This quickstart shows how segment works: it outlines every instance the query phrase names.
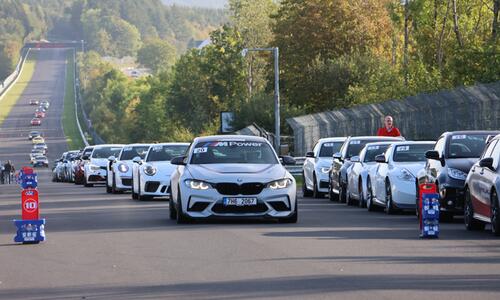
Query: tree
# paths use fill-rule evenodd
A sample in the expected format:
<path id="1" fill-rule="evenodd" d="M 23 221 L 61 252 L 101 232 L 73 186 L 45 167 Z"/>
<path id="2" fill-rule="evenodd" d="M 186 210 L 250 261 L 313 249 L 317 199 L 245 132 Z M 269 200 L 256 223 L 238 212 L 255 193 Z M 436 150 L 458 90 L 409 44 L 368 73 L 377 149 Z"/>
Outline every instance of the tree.
<path id="1" fill-rule="evenodd" d="M 164 70 L 168 70 L 174 64 L 176 56 L 176 50 L 169 42 L 157 39 L 151 40 L 144 44 L 138 52 L 137 58 L 139 63 L 144 66 L 151 69 L 155 73 L 157 73 Z"/>

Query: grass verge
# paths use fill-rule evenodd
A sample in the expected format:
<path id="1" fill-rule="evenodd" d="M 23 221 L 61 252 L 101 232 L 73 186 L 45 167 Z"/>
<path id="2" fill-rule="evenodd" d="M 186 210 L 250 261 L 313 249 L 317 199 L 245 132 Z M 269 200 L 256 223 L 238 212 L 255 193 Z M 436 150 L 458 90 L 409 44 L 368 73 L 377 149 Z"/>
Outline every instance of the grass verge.
<path id="1" fill-rule="evenodd" d="M 74 75 L 74 59 L 72 51 L 67 51 L 66 64 L 66 84 L 65 89 L 63 119 L 62 117 L 63 130 L 66 137 L 67 142 L 69 149 L 74 150 L 82 148 L 84 144 L 83 140 L 80 134 L 75 116 L 75 97 L 74 84 L 75 80 Z"/>
<path id="2" fill-rule="evenodd" d="M 33 75 L 35 69 L 36 61 L 36 52 L 30 52 L 25 62 L 22 72 L 19 76 L 18 80 L 4 96 L 4 97 L 0 99 L 0 126 L 2 125 L 5 119 L 9 114 L 13 106 L 15 105 L 29 83 Z"/>
<path id="3" fill-rule="evenodd" d="M 297 188 L 302 188 L 303 180 L 303 176 L 301 175 L 294 175 L 295 181 L 296 179 L 296 184 Z"/>

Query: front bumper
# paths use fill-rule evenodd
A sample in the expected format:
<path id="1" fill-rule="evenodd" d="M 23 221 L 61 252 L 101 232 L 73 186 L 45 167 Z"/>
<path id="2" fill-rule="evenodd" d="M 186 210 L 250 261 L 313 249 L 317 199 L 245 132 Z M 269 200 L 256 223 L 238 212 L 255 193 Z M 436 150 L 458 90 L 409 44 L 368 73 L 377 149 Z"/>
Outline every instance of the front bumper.
<path id="1" fill-rule="evenodd" d="M 402 209 L 415 209 L 416 189 L 415 182 L 413 181 L 394 180 L 390 183 L 392 184 L 391 189 L 393 202 L 396 207 Z"/>
<path id="2" fill-rule="evenodd" d="M 327 193 L 329 188 L 329 174 L 327 173 L 322 173 L 321 170 L 317 170 L 316 173 L 316 177 L 317 183 L 316 181 L 318 191 L 323 193 Z"/>
<path id="3" fill-rule="evenodd" d="M 107 174 L 105 169 L 100 169 L 95 171 L 91 170 L 85 170 L 85 178 L 87 183 L 105 183 L 106 181 L 106 174 Z"/>
<path id="4" fill-rule="evenodd" d="M 443 184 L 439 186 L 439 191 L 440 195 L 439 199 L 440 203 L 440 210 L 445 212 L 449 212 L 455 214 L 463 214 L 464 210 L 465 191 L 463 186 L 459 186 L 447 184 Z"/>
<path id="5" fill-rule="evenodd" d="M 142 195 L 157 197 L 170 197 L 170 177 L 165 178 L 164 176 L 162 180 L 159 178 L 153 177 L 149 178 L 141 177 L 141 185 L 140 190 Z"/>
<path id="6" fill-rule="evenodd" d="M 296 186 L 294 183 L 292 186 L 282 190 L 276 190 L 264 189 L 259 195 L 222 195 L 217 190 L 212 188 L 204 191 L 198 191 L 185 187 L 181 187 L 183 212 L 191 218 L 249 218 L 261 217 L 280 218 L 285 218 L 290 216 L 295 213 L 296 203 Z M 250 198 L 257 198 L 257 205 L 249 206 L 226 206 L 223 202 L 226 197 L 231 198 L 235 197 Z"/>
<path id="7" fill-rule="evenodd" d="M 120 191 L 124 191 L 131 190 L 132 184 L 132 178 L 131 174 L 127 174 L 122 176 L 120 173 L 115 173 L 115 185 L 116 189 Z"/>

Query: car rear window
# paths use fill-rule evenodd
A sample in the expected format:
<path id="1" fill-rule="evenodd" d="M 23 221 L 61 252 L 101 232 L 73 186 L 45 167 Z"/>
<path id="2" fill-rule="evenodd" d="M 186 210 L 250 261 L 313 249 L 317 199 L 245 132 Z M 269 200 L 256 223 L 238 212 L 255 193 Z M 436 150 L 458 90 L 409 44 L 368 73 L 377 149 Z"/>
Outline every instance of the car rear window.
<path id="1" fill-rule="evenodd" d="M 377 155 L 384 154 L 390 144 L 383 144 L 381 145 L 369 145 L 367 149 L 366 150 L 365 156 L 363 162 L 375 162 L 375 158 Z"/>
<path id="2" fill-rule="evenodd" d="M 456 134 L 451 136 L 449 141 L 447 153 L 447 158 L 479 158 L 484 149 L 486 145 L 485 143 L 488 136 L 488 134 Z"/>
<path id="3" fill-rule="evenodd" d="M 100 148 L 96 148 L 92 153 L 92 158 L 102 159 L 103 158 L 107 158 L 111 156 L 118 156 L 120 151 L 121 151 L 122 147 L 104 147 Z"/>
<path id="4" fill-rule="evenodd" d="M 343 143 L 344 142 L 325 142 L 321 147 L 319 154 L 319 157 L 332 157 L 334 153 L 339 152 L 340 149 Z"/>
<path id="5" fill-rule="evenodd" d="M 420 162 L 426 160 L 425 155 L 426 152 L 433 149 L 434 144 L 414 144 L 412 145 L 399 145 L 395 147 L 393 157 L 393 162 Z"/>

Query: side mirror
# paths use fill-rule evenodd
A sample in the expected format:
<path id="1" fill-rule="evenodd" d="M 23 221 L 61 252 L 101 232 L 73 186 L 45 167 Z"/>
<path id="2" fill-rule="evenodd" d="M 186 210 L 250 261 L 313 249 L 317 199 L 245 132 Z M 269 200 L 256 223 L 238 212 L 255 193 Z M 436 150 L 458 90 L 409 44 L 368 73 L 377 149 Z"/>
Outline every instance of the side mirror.
<path id="1" fill-rule="evenodd" d="M 116 160 L 116 157 L 114 156 L 110 156 L 109 158 L 108 156 L 108 161 L 113 162 L 117 161 Z"/>
<path id="2" fill-rule="evenodd" d="M 430 150 L 425 153 L 425 157 L 428 159 L 435 160 L 440 160 L 440 156 L 438 151 L 434 150 Z"/>
<path id="3" fill-rule="evenodd" d="M 341 160 L 342 154 L 341 156 L 341 152 L 338 152 L 334 153 L 332 157 L 334 158 L 332 159 L 336 159 Z"/>
<path id="4" fill-rule="evenodd" d="M 89 158 L 89 156 L 88 155 L 84 155 L 83 157 L 82 155 L 82 160 L 88 160 Z"/>
<path id="5" fill-rule="evenodd" d="M 479 161 L 479 166 L 485 168 L 487 168 L 493 170 L 493 158 L 489 157 L 485 158 L 483 158 L 483 159 Z"/>
<path id="6" fill-rule="evenodd" d="M 142 163 L 142 159 L 138 156 L 137 156 L 132 159 L 133 163 L 141 164 Z"/>
<path id="7" fill-rule="evenodd" d="M 358 156 L 354 156 L 352 157 L 351 157 L 350 161 L 356 163 L 360 162 L 360 157 Z"/>
<path id="8" fill-rule="evenodd" d="M 386 163 L 386 159 L 384 154 L 380 154 L 376 156 L 375 157 L 375 161 L 378 163 Z"/>
<path id="9" fill-rule="evenodd" d="M 170 163 L 173 165 L 186 165 L 186 163 L 184 162 L 186 158 L 186 156 L 179 156 L 174 158 L 173 158 Z"/>
<path id="10" fill-rule="evenodd" d="M 63 163 L 68 163 L 68 160 L 64 160 Z"/>
<path id="11" fill-rule="evenodd" d="M 282 160 L 282 164 L 285 165 L 294 165 L 296 164 L 296 160 L 293 157 L 289 156 L 280 156 L 280 157 Z"/>
<path id="12" fill-rule="evenodd" d="M 307 158 L 315 158 L 314 152 L 307 152 L 306 155 Z"/>

